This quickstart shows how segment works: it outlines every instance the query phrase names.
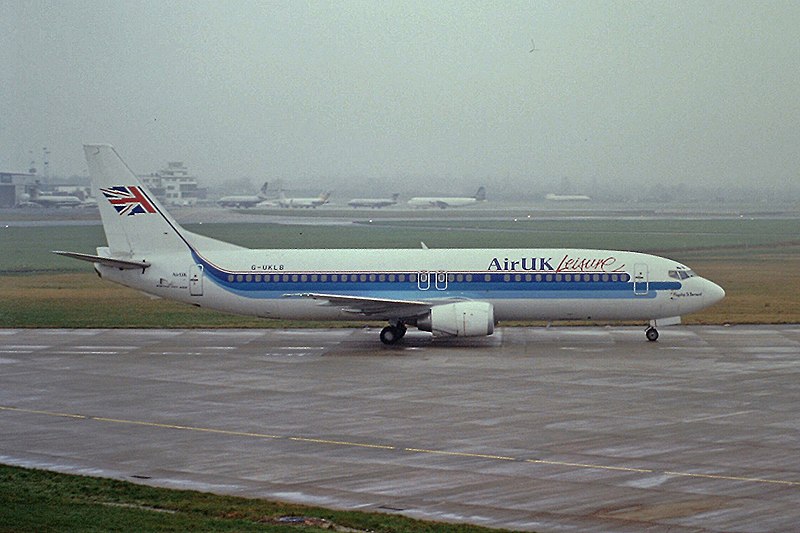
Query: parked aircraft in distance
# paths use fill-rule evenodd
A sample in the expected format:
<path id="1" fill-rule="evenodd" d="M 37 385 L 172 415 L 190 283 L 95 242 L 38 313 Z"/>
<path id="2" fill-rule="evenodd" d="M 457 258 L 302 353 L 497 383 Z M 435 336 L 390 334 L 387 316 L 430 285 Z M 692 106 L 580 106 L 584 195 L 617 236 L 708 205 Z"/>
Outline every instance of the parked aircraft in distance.
<path id="1" fill-rule="evenodd" d="M 671 259 L 635 252 L 583 249 L 248 249 L 185 231 L 141 183 L 110 145 L 91 144 L 84 147 L 108 245 L 97 249 L 97 255 L 60 251 L 54 253 L 91 262 L 101 277 L 156 296 L 222 311 L 271 318 L 315 320 L 384 320 L 389 323 L 380 333 L 381 342 L 392 345 L 404 336 L 409 325 L 439 336 L 491 336 L 498 320 L 650 320 L 645 336 L 653 342 L 659 337 L 655 326 L 679 324 L 681 314 L 692 313 L 722 300 L 724 289 Z"/>
<path id="2" fill-rule="evenodd" d="M 545 197 L 546 200 L 551 201 L 590 201 L 591 197 L 584 195 L 565 195 L 550 193 L 548 193 Z"/>
<path id="3" fill-rule="evenodd" d="M 485 187 L 481 186 L 473 197 L 416 197 L 412 198 L 407 202 L 410 206 L 419 208 L 436 207 L 443 209 L 450 207 L 461 207 L 475 204 L 486 200 Z"/>
<path id="4" fill-rule="evenodd" d="M 238 195 L 224 196 L 217 201 L 217 204 L 223 207 L 244 208 L 255 207 L 266 199 L 266 191 L 269 183 L 265 181 L 257 195 Z"/>
<path id="5" fill-rule="evenodd" d="M 314 198 L 292 198 L 286 197 L 284 192 L 281 190 L 278 200 L 278 206 L 285 208 L 315 208 L 327 203 L 331 194 L 331 191 L 327 191 Z"/>
<path id="6" fill-rule="evenodd" d="M 84 205 L 84 201 L 79 197 L 72 195 L 63 195 L 59 194 L 53 195 L 44 194 L 39 193 L 38 184 L 31 188 L 30 194 L 22 195 L 22 203 L 18 205 L 25 207 L 43 207 L 47 208 L 70 207 L 78 207 Z"/>
<path id="7" fill-rule="evenodd" d="M 348 202 L 348 206 L 353 207 L 379 208 L 396 205 L 399 197 L 399 193 L 394 193 L 391 198 L 373 199 L 368 198 L 360 199 L 353 199 Z"/>

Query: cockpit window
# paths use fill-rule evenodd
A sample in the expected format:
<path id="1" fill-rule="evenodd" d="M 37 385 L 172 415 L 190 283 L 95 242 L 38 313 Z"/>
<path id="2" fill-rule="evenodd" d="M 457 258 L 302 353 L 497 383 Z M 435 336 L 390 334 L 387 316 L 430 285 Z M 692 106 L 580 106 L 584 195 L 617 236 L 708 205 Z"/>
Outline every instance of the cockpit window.
<path id="1" fill-rule="evenodd" d="M 684 269 L 679 270 L 672 270 L 668 271 L 669 277 L 676 279 L 682 280 L 690 278 L 696 275 L 692 270 Z"/>

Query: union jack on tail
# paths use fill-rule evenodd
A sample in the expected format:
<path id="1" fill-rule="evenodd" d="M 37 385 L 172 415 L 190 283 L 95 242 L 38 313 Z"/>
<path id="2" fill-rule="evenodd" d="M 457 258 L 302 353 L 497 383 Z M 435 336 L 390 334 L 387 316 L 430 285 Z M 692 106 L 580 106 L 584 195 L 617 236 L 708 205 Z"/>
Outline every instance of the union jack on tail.
<path id="1" fill-rule="evenodd" d="M 102 188 L 101 191 L 119 214 L 121 216 L 125 215 L 130 216 L 138 214 L 155 213 L 155 209 L 139 186 L 117 186 L 108 188 Z"/>

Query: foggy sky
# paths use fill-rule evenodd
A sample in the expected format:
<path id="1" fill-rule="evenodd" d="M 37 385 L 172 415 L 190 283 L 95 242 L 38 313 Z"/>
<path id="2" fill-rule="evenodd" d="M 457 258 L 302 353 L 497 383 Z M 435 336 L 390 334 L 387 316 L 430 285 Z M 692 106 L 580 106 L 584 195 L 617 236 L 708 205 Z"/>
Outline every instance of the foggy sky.
<path id="1" fill-rule="evenodd" d="M 170 160 L 182 160 L 206 182 L 248 176 L 304 185 L 323 177 L 405 192 L 410 186 L 472 194 L 473 185 L 511 182 L 528 186 L 565 177 L 603 184 L 703 183 L 715 186 L 800 182 L 800 38 L 800 2 L 495 2 L 372 2 L 62 1 L 0 0 L 0 171 L 25 171 L 32 156 L 41 168 L 42 146 L 50 148 L 51 175 L 86 174 L 82 143 L 112 142 L 136 173 L 154 172 Z"/>

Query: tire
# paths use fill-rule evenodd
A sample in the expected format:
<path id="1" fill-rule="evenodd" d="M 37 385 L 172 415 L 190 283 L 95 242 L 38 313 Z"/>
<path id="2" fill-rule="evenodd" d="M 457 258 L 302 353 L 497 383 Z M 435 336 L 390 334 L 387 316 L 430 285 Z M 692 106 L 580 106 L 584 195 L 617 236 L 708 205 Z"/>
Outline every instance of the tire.
<path id="1" fill-rule="evenodd" d="M 657 341 L 659 334 L 657 330 L 653 327 L 651 327 L 646 330 L 646 336 L 648 341 L 653 342 Z"/>
<path id="2" fill-rule="evenodd" d="M 392 345 L 396 343 L 401 337 L 400 332 L 395 328 L 391 326 L 386 326 L 380 333 L 380 339 L 383 344 L 388 345 Z"/>

